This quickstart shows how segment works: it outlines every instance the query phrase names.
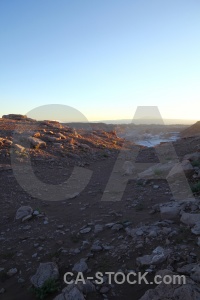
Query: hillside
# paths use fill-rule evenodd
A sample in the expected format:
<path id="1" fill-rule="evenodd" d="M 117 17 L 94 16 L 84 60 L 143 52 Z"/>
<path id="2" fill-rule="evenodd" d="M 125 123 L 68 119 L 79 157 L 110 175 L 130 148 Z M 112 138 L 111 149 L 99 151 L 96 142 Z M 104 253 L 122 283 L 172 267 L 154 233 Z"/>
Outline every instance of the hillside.
<path id="1" fill-rule="evenodd" d="M 197 122 L 188 128 L 181 132 L 181 137 L 189 137 L 196 136 L 200 135 L 200 121 Z"/>
<path id="2" fill-rule="evenodd" d="M 5 154 L 0 157 L 4 159 L 9 157 L 10 148 L 12 149 L 25 159 L 27 154 L 36 157 L 41 157 L 44 159 L 56 159 L 67 158 L 69 163 L 78 163 L 76 164 L 86 163 L 111 156 L 127 145 L 128 147 L 128 142 L 125 142 L 124 139 L 118 137 L 114 131 L 107 131 L 98 128 L 95 129 L 90 126 L 89 128 L 76 124 L 76 129 L 55 121 L 38 121 L 19 115 L 5 115 L 0 120 L 0 152 Z"/>

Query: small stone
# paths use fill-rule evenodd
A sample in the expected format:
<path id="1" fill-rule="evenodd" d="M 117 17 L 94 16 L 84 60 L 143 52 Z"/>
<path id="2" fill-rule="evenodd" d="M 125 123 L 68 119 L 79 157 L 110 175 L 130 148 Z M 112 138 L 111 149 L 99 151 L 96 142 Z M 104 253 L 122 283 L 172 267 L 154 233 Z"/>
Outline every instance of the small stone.
<path id="1" fill-rule="evenodd" d="M 102 294 L 105 294 L 109 292 L 110 288 L 109 286 L 103 286 L 100 290 L 99 292 Z"/>
<path id="2" fill-rule="evenodd" d="M 0 294 L 4 294 L 6 292 L 5 288 L 1 288 L 0 290 Z"/>
<path id="3" fill-rule="evenodd" d="M 28 215 L 26 217 L 22 218 L 22 222 L 24 222 L 30 220 L 32 218 L 32 214 Z"/>
<path id="4" fill-rule="evenodd" d="M 91 247 L 91 251 L 95 252 L 99 252 L 102 251 L 102 247 L 99 245 L 94 245 Z"/>
<path id="5" fill-rule="evenodd" d="M 17 268 L 11 268 L 7 273 L 8 276 L 11 277 L 15 275 L 18 271 Z"/>
<path id="6" fill-rule="evenodd" d="M 144 233 L 142 229 L 137 229 L 139 230 L 135 230 L 137 231 L 135 232 L 137 236 L 142 236 Z"/>
<path id="7" fill-rule="evenodd" d="M 86 240 L 87 241 L 83 241 L 82 246 L 83 248 L 87 248 L 90 243 Z"/>
<path id="8" fill-rule="evenodd" d="M 31 226 L 29 225 L 25 226 L 24 225 L 23 230 L 30 230 L 31 228 Z"/>
<path id="9" fill-rule="evenodd" d="M 122 229 L 123 227 L 123 225 L 121 224 L 116 224 L 112 226 L 111 230 L 116 231 L 118 231 Z"/>
<path id="10" fill-rule="evenodd" d="M 85 280 L 85 283 L 80 282 L 79 284 L 78 282 L 78 286 L 77 284 L 79 290 L 83 293 L 87 295 L 88 294 L 94 292 L 95 292 L 96 289 L 94 285 L 91 281 L 87 280 Z"/>
<path id="11" fill-rule="evenodd" d="M 160 254 L 158 254 L 154 256 L 153 257 L 151 261 L 151 264 L 156 265 L 161 263 L 165 261 L 166 259 L 166 255 L 165 257 L 164 253 Z"/>
<path id="12" fill-rule="evenodd" d="M 153 230 L 150 231 L 148 236 L 151 237 L 157 237 L 157 232 Z"/>
<path id="13" fill-rule="evenodd" d="M 81 252 L 80 249 L 76 248 L 74 251 L 74 254 L 79 254 Z"/>
<path id="14" fill-rule="evenodd" d="M 141 257 L 138 257 L 136 260 L 136 261 L 139 266 L 143 266 L 150 265 L 153 257 L 152 255 L 145 255 Z"/>
<path id="15" fill-rule="evenodd" d="M 60 229 L 64 228 L 64 225 L 58 225 L 57 228 Z"/>
<path id="16" fill-rule="evenodd" d="M 157 255 L 162 254 L 163 254 L 164 250 L 162 247 L 159 246 L 153 250 L 153 254 L 159 254 Z"/>
<path id="17" fill-rule="evenodd" d="M 91 227 L 87 227 L 81 230 L 80 231 L 81 234 L 85 234 L 90 232 L 91 231 Z"/>
<path id="18" fill-rule="evenodd" d="M 200 281 L 200 266 L 199 265 L 195 265 L 193 269 L 191 271 L 190 277 L 195 281 L 199 283 Z"/>
<path id="19" fill-rule="evenodd" d="M 40 215 L 40 212 L 36 210 L 33 212 L 33 216 L 37 216 Z"/>
<path id="20" fill-rule="evenodd" d="M 74 272 L 78 272 L 76 273 L 80 272 L 84 272 L 83 273 L 87 271 L 88 269 L 87 263 L 83 260 L 81 260 L 81 261 L 75 264 L 72 270 Z"/>
<path id="21" fill-rule="evenodd" d="M 107 251 L 115 249 L 114 248 L 114 246 L 104 245 L 103 244 L 103 249 Z"/>
<path id="22" fill-rule="evenodd" d="M 108 223 L 105 225 L 106 228 L 110 228 L 114 226 L 116 223 Z"/>
<path id="23" fill-rule="evenodd" d="M 191 230 L 192 233 L 196 235 L 200 235 L 200 222 L 197 222 L 193 228 Z"/>
<path id="24" fill-rule="evenodd" d="M 144 246 L 144 244 L 142 243 L 140 243 L 136 245 L 135 248 L 138 249 L 145 247 Z"/>
<path id="25" fill-rule="evenodd" d="M 159 187 L 159 185 L 153 185 L 153 189 L 158 189 Z"/>
<path id="26" fill-rule="evenodd" d="M 36 253 L 32 255 L 32 258 L 36 258 L 38 254 Z"/>
<path id="27" fill-rule="evenodd" d="M 97 224 L 96 226 L 95 224 L 94 233 L 98 233 L 103 231 L 103 226 L 99 224 Z"/>

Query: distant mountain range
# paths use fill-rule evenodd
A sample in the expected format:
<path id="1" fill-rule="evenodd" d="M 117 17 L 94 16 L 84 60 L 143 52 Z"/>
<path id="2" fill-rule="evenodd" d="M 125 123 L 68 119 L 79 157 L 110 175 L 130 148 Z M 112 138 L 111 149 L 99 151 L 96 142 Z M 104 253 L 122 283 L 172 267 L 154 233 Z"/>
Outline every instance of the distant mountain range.
<path id="1" fill-rule="evenodd" d="M 109 120 L 93 121 L 89 122 L 92 123 L 98 123 L 115 124 L 128 124 L 133 123 L 137 125 L 138 124 L 164 124 L 168 125 L 173 124 L 178 124 L 191 125 L 198 121 L 197 120 L 193 120 L 175 119 L 153 119 L 146 117 L 148 118 L 136 119 L 129 119 L 113 120 Z"/>

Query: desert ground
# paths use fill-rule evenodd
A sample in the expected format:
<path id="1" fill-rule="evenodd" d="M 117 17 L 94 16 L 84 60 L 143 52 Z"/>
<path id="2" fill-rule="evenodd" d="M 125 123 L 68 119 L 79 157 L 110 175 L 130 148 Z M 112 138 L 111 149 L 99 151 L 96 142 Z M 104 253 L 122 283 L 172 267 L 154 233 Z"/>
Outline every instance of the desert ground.
<path id="1" fill-rule="evenodd" d="M 8 115 L 0 119 L 0 191 L 1 199 L 0 222 L 0 239 L 1 243 L 0 254 L 0 298 L 7 300 L 35 299 L 76 300 L 88 299 L 151 300 L 171 299 L 194 300 L 200 299 L 200 153 L 200 132 L 197 124 L 193 131 L 188 128 L 181 131 L 181 138 L 170 144 L 164 143 L 155 147 L 143 147 L 118 136 L 114 128 L 101 128 L 95 127 L 90 130 L 74 128 L 54 121 L 36 121 L 20 115 Z M 163 283 L 159 285 L 135 284 L 108 282 L 108 276 L 104 275 L 102 284 L 96 284 L 94 279 L 87 280 L 85 284 L 66 284 L 63 279 L 65 272 L 83 272 L 85 278 L 94 276 L 96 272 L 121 272 L 126 275 L 132 272 L 148 272 L 147 278 L 151 281 L 156 274 L 172 276 L 174 274 L 186 275 L 187 284 L 167 285 Z M 48 186 L 62 186 L 70 177 L 75 168 L 81 171 L 90 171 L 91 177 L 84 189 L 79 191 L 77 181 L 77 192 L 57 200 L 58 195 L 49 193 Z M 27 185 L 31 181 L 30 166 L 38 181 L 44 183 L 46 189 L 41 191 L 40 186 L 36 184 L 30 193 L 24 189 L 18 177 L 22 174 L 27 180 Z M 180 198 L 173 192 L 170 183 L 178 178 L 180 174 L 184 175 L 190 189 L 191 195 L 180 194 L 186 188 L 182 182 L 178 182 Z M 126 186 L 119 202 L 114 187 L 112 196 L 107 185 L 111 177 L 117 192 L 118 179 Z M 106 192 L 111 201 L 102 201 Z M 135 163 L 132 159 L 132 153 L 136 153 Z M 171 153 L 177 156 L 172 158 Z"/>

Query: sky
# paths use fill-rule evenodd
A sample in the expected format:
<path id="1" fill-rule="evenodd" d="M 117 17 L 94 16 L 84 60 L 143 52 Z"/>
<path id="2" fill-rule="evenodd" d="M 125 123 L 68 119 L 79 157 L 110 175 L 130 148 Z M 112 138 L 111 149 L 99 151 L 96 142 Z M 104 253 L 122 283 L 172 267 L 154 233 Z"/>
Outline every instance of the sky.
<path id="1" fill-rule="evenodd" d="M 132 119 L 138 106 L 157 106 L 163 118 L 174 119 L 200 119 L 200 0 L 170 0 L 166 1 L 156 0 L 103 0 L 99 1 L 89 0 L 33 0 L 0 0 L 0 115 L 12 113 L 25 114 L 44 105 L 60 104 L 69 106 L 77 110 L 90 121 L 124 119 Z"/>

